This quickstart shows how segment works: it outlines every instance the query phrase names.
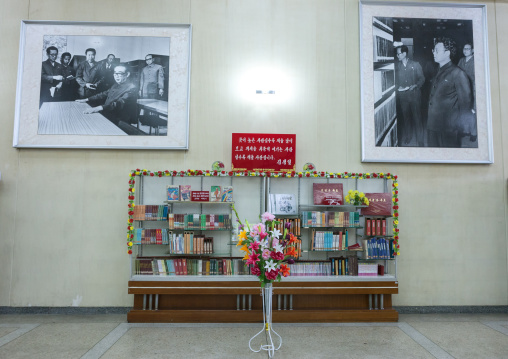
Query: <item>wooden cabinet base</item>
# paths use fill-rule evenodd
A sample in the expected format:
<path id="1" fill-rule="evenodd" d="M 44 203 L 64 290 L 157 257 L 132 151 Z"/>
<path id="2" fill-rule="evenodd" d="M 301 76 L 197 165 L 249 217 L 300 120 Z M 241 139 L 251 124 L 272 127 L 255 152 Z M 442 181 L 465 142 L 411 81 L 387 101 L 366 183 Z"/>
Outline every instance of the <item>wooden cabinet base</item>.
<path id="1" fill-rule="evenodd" d="M 235 310 L 131 310 L 128 314 L 127 318 L 129 323 L 258 323 L 262 322 L 262 310 L 239 311 Z M 392 309 L 385 309 L 382 310 L 276 310 L 272 312 L 273 319 L 273 323 L 319 323 L 362 322 L 398 322 L 398 312 Z"/>
<path id="2" fill-rule="evenodd" d="M 259 282 L 248 281 L 129 281 L 129 294 L 134 294 L 134 307 L 128 314 L 128 322 L 142 322 L 181 323 L 189 322 L 236 323 L 253 323 L 262 322 L 262 302 Z M 304 281 L 300 282 L 292 281 L 274 283 L 274 293 L 272 305 L 273 323 L 322 322 L 398 322 L 398 312 L 393 309 L 391 294 L 398 294 L 398 283 L 394 281 L 367 281 Z"/>

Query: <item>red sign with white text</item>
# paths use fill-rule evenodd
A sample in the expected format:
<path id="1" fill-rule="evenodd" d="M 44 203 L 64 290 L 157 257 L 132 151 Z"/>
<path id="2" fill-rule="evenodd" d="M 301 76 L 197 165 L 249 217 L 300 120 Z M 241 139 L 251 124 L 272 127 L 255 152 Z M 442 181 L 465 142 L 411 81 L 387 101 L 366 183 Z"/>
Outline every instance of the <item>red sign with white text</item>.
<path id="1" fill-rule="evenodd" d="M 258 171 L 295 171 L 296 134 L 272 134 L 250 133 L 232 133 L 232 171 L 239 171 L 247 170 Z"/>

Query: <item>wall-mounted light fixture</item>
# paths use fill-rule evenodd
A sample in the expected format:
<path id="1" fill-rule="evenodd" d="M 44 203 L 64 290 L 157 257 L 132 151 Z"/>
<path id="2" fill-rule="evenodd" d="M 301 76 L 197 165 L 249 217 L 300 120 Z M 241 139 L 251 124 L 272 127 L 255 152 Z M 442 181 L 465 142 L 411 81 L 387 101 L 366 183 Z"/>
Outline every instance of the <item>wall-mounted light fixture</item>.
<path id="1" fill-rule="evenodd" d="M 292 96 L 293 85 L 285 70 L 268 66 L 264 66 L 260 67 L 252 67 L 245 69 L 242 75 L 238 77 L 238 92 L 245 100 L 260 103 L 279 103 L 288 101 Z M 272 95 L 270 96 L 257 96 L 259 95 Z"/>
<path id="2" fill-rule="evenodd" d="M 256 94 L 275 94 L 275 91 L 273 90 L 256 90 Z"/>

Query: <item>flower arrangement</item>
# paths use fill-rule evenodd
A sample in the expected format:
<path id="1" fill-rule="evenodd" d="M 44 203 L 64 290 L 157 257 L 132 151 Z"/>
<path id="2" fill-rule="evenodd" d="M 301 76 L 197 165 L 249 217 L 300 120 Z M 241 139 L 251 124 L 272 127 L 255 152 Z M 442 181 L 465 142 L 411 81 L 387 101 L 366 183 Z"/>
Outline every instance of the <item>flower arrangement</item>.
<path id="1" fill-rule="evenodd" d="M 233 204 L 232 208 L 237 218 L 241 232 L 238 236 L 238 242 L 237 246 L 242 246 L 240 249 L 245 252 L 244 260 L 246 265 L 251 265 L 251 273 L 259 278 L 262 288 L 268 283 L 272 283 L 276 280 L 280 282 L 282 276 L 287 277 L 290 273 L 290 268 L 284 262 L 290 264 L 294 263 L 294 259 L 289 257 L 296 256 L 295 245 L 298 240 L 294 235 L 288 232 L 289 223 L 284 229 L 284 234 L 274 227 L 281 222 L 275 221 L 275 216 L 267 211 L 261 215 L 261 222 L 251 226 L 246 220 L 246 225 L 243 225 Z"/>
<path id="2" fill-rule="evenodd" d="M 250 171 L 246 170 L 238 171 L 214 170 L 177 170 L 152 171 L 139 168 L 130 172 L 129 177 L 128 200 L 127 243 L 127 252 L 130 256 L 132 252 L 134 233 L 133 218 L 135 203 L 135 176 L 160 177 L 191 177 L 195 176 L 216 177 L 263 177 L 286 178 L 307 178 L 312 177 L 319 178 L 356 179 L 360 180 L 369 179 L 386 179 L 392 181 L 393 222 L 394 242 L 396 251 L 393 255 L 400 255 L 399 236 L 399 204 L 398 197 L 399 191 L 398 176 L 394 174 L 380 172 L 376 173 L 360 172 L 333 172 L 312 170 L 300 172 L 291 171 L 285 172 L 257 171 Z"/>
<path id="3" fill-rule="evenodd" d="M 347 195 L 345 196 L 345 200 L 346 202 L 356 206 L 363 205 L 369 205 L 369 201 L 368 199 L 363 192 L 359 192 L 358 190 L 349 190 Z"/>

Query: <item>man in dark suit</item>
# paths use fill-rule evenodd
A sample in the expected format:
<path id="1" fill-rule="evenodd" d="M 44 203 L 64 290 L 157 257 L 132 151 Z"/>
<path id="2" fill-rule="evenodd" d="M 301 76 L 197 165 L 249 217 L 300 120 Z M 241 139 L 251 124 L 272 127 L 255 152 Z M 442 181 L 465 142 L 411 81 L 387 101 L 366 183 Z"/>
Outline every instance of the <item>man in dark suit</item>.
<path id="1" fill-rule="evenodd" d="M 126 65 L 121 64 L 114 67 L 114 72 L 115 84 L 110 89 L 89 98 L 75 100 L 78 102 L 91 102 L 99 105 L 86 110 L 84 113 L 88 114 L 100 112 L 113 123 L 117 125 L 121 121 L 132 124 L 137 122 L 137 95 L 136 86 L 127 81 L 130 73 Z"/>
<path id="2" fill-rule="evenodd" d="M 55 95 L 57 90 L 61 88 L 63 78 L 61 70 L 61 65 L 55 61 L 58 55 L 58 50 L 55 46 L 51 46 L 46 49 L 46 51 L 48 58 L 46 61 L 42 62 L 41 83 L 40 92 L 40 107 L 43 102 L 57 101 Z"/>
<path id="3" fill-rule="evenodd" d="M 92 48 L 89 48 L 85 50 L 86 60 L 79 64 L 76 73 L 76 80 L 79 85 L 78 94 L 79 98 L 87 98 L 98 93 L 97 89 L 102 79 L 100 69 L 97 62 L 95 60 L 96 50 Z"/>
<path id="4" fill-rule="evenodd" d="M 114 65 L 115 58 L 115 54 L 109 54 L 106 59 L 100 61 L 100 69 L 102 80 L 98 88 L 98 91 L 101 92 L 105 91 L 112 87 L 116 83 L 114 79 L 114 71 L 115 63 Z"/>
<path id="5" fill-rule="evenodd" d="M 455 41 L 449 38 L 444 37 L 436 39 L 433 51 L 434 60 L 440 67 L 432 82 L 429 99 L 427 128 L 428 132 L 429 147 L 444 147 L 461 148 L 461 137 L 465 134 L 473 135 L 475 130 L 475 118 L 473 112 L 473 98 L 470 83 L 468 77 L 464 71 L 452 63 L 451 56 L 454 56 L 457 50 Z"/>

